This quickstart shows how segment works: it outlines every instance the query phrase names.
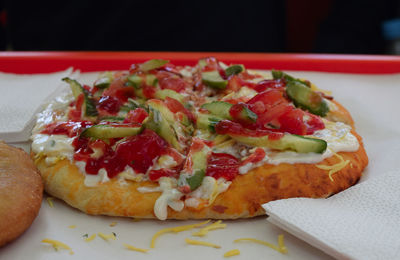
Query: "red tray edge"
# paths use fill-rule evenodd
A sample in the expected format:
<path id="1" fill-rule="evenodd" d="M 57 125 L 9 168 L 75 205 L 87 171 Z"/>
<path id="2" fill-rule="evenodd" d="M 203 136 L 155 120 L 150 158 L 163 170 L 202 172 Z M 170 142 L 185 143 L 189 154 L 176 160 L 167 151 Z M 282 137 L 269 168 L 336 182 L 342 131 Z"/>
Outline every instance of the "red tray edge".
<path id="1" fill-rule="evenodd" d="M 45 73 L 53 72 L 63 70 L 69 67 L 73 67 L 83 72 L 113 70 L 127 70 L 132 63 L 136 63 L 155 58 L 166 59 L 177 65 L 194 65 L 200 57 L 214 56 L 227 63 L 243 63 L 247 68 L 260 69 L 270 69 L 293 70 L 348 73 L 371 74 L 379 74 L 396 73 L 400 72 L 400 56 L 378 55 L 312 54 L 257 53 L 236 53 L 202 52 L 101 52 L 75 51 L 73 52 L 0 52 L 0 71 L 22 74 Z"/>

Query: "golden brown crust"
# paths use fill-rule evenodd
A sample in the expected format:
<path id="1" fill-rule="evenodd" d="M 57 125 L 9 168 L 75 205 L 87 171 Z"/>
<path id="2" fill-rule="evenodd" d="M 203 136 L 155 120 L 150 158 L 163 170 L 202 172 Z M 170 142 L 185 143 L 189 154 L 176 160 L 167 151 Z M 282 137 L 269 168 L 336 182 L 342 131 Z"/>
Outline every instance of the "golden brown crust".
<path id="1" fill-rule="evenodd" d="M 175 219 L 195 219 L 204 218 L 229 219 L 251 217 L 264 214 L 261 205 L 269 201 L 293 197 L 326 197 L 343 190 L 355 184 L 361 176 L 363 170 L 368 163 L 368 158 L 364 149 L 361 138 L 353 132 L 361 144 L 357 152 L 338 152 L 343 159 L 351 161 L 344 168 L 332 175 L 333 181 L 331 181 L 327 171 L 318 168 L 313 164 L 289 164 L 285 163 L 277 165 L 266 164 L 234 179 L 228 190 L 220 194 L 211 206 L 200 209 L 186 208 L 179 212 L 168 209 L 168 218 Z M 65 201 L 69 204 L 89 214 L 97 215 L 99 214 L 117 216 L 124 216 L 142 218 L 154 218 L 153 208 L 156 199 L 160 196 L 160 192 L 148 193 L 141 193 L 136 190 L 140 186 L 157 186 L 153 182 L 129 182 L 125 185 L 121 185 L 116 178 L 95 187 L 85 187 L 83 174 L 79 172 L 78 168 L 67 160 L 62 160 L 52 166 L 46 166 L 43 159 L 38 161 L 38 167 L 42 174 L 45 184 L 45 188 L 48 193 Z M 317 164 L 332 165 L 338 163 L 339 159 L 334 156 L 324 160 Z"/>
<path id="2" fill-rule="evenodd" d="M 13 240 L 23 233 L 32 223 L 39 211 L 41 205 L 43 190 L 42 180 L 37 170 L 29 156 L 23 150 L 6 145 L 4 142 L 0 142 L 0 246 L 1 246 Z"/>
<path id="3" fill-rule="evenodd" d="M 337 109 L 331 110 L 330 110 L 326 116 L 327 119 L 331 121 L 338 122 L 342 122 L 348 125 L 353 126 L 354 126 L 354 122 L 351 115 L 347 109 L 343 107 L 340 103 L 335 100 L 331 100 L 330 102 L 332 102 L 336 108 Z"/>

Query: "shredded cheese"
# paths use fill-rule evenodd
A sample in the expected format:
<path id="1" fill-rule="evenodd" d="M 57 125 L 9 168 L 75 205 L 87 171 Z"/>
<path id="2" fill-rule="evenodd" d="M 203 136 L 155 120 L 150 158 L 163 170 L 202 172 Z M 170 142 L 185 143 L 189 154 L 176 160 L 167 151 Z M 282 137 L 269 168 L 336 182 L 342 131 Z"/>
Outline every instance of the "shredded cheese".
<path id="1" fill-rule="evenodd" d="M 211 243 L 203 241 L 188 239 L 190 238 L 186 238 L 185 241 L 188 244 L 195 245 L 199 245 L 211 247 L 216 248 L 221 248 L 221 246 Z"/>
<path id="2" fill-rule="evenodd" d="M 149 249 L 144 249 L 135 247 L 131 245 L 125 243 L 123 244 L 125 248 L 130 249 L 128 250 L 136 251 L 140 252 L 145 253 L 149 251 Z"/>
<path id="3" fill-rule="evenodd" d="M 237 249 L 232 249 L 234 250 L 227 251 L 224 255 L 224 257 L 229 257 L 237 255 L 241 254 L 239 253 L 241 252 Z"/>
<path id="4" fill-rule="evenodd" d="M 51 208 L 54 208 L 53 199 L 55 198 L 51 197 L 48 197 L 46 198 L 47 202 Z"/>
<path id="5" fill-rule="evenodd" d="M 108 225 L 111 227 L 113 227 L 117 225 L 117 222 L 113 222 Z"/>
<path id="6" fill-rule="evenodd" d="M 99 232 L 98 235 L 105 240 L 108 241 L 111 239 L 111 240 L 115 240 L 116 238 L 115 234 L 114 233 L 110 234 L 107 235 L 101 232 Z"/>
<path id="7" fill-rule="evenodd" d="M 67 227 L 73 229 L 76 228 L 76 225 L 71 225 Z"/>
<path id="8" fill-rule="evenodd" d="M 350 163 L 350 160 L 344 160 L 343 157 L 336 153 L 334 153 L 334 157 L 335 155 L 340 161 L 336 164 L 329 166 L 331 165 L 315 165 L 315 167 L 316 167 L 323 170 L 327 170 L 328 172 L 329 177 L 332 182 L 334 181 L 332 177 L 333 174 L 341 170 L 345 167 Z"/>
<path id="9" fill-rule="evenodd" d="M 226 224 L 221 224 L 221 222 L 223 221 L 219 220 L 218 221 L 211 224 L 201 229 L 197 232 L 192 233 L 193 236 L 202 236 L 200 237 L 207 235 L 209 231 L 217 229 L 221 229 L 226 227 Z"/>
<path id="10" fill-rule="evenodd" d="M 287 249 L 285 245 L 284 244 L 284 239 L 283 235 L 279 235 L 278 238 L 278 246 L 275 245 L 271 243 L 264 241 L 252 238 L 242 238 L 234 240 L 234 242 L 236 242 L 247 241 L 256 243 L 267 246 L 283 254 L 285 254 L 287 253 Z"/>
<path id="11" fill-rule="evenodd" d="M 89 242 L 95 239 L 96 238 L 96 234 L 92 234 L 91 236 L 84 239 L 86 242 Z"/>
<path id="12" fill-rule="evenodd" d="M 41 241 L 42 243 L 46 243 L 51 244 L 56 251 L 61 250 L 59 249 L 64 249 L 69 250 L 71 255 L 74 254 L 74 253 L 71 248 L 67 245 L 59 241 L 51 239 L 47 239 L 47 238 Z"/>
<path id="13" fill-rule="evenodd" d="M 171 232 L 176 233 L 192 229 L 206 224 L 210 222 L 210 220 L 208 220 L 200 223 L 189 225 L 180 226 L 169 228 L 162 229 L 155 233 L 152 238 L 150 247 L 153 248 L 155 248 L 155 242 L 158 237 L 163 234 Z"/>

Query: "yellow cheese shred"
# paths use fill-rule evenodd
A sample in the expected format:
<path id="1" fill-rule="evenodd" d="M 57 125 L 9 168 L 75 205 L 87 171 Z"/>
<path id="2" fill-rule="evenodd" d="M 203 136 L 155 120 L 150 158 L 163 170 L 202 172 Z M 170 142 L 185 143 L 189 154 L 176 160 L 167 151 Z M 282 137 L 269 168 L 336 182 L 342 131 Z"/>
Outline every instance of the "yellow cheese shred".
<path id="1" fill-rule="evenodd" d="M 233 249 L 233 250 L 228 251 L 222 256 L 227 257 L 229 257 L 237 255 L 241 254 L 239 253 L 241 252 L 237 249 Z"/>
<path id="2" fill-rule="evenodd" d="M 221 248 L 221 246 L 211 243 L 203 241 L 188 239 L 190 238 L 186 238 L 185 241 L 187 243 L 193 245 L 199 245 L 211 247 L 216 248 Z"/>
<path id="3" fill-rule="evenodd" d="M 144 249 L 135 247 L 131 245 L 125 243 L 123 244 L 125 248 L 130 249 L 128 250 L 136 251 L 140 252 L 145 253 L 149 251 L 149 249 Z"/>
<path id="4" fill-rule="evenodd" d="M 117 225 L 117 222 L 113 222 L 108 225 L 111 227 L 113 227 Z"/>
<path id="5" fill-rule="evenodd" d="M 210 220 L 208 220 L 203 222 L 195 224 L 180 226 L 169 228 L 162 229 L 155 233 L 152 238 L 150 247 L 153 248 L 155 248 L 155 242 L 158 237 L 163 234 L 172 232 L 175 233 L 181 232 L 183 231 L 190 230 L 197 227 L 204 225 L 210 222 Z"/>
<path id="6" fill-rule="evenodd" d="M 71 248 L 67 245 L 59 241 L 51 239 L 46 238 L 41 241 L 42 243 L 46 243 L 51 244 L 56 251 L 61 250 L 59 249 L 64 249 L 69 250 L 69 252 L 71 255 L 74 254 L 74 253 Z"/>
<path id="7" fill-rule="evenodd" d="M 89 242 L 95 239 L 96 238 L 96 234 L 92 234 L 92 235 L 84 239 L 86 242 Z"/>
<path id="8" fill-rule="evenodd" d="M 252 238 L 242 238 L 234 240 L 234 242 L 236 242 L 247 241 L 256 243 L 267 246 L 283 254 L 285 254 L 287 253 L 287 249 L 284 243 L 284 237 L 283 235 L 279 235 L 278 238 L 278 246 L 275 245 L 271 243 L 264 241 Z"/>
<path id="9" fill-rule="evenodd" d="M 98 235 L 105 240 L 108 241 L 111 239 L 111 240 L 115 240 L 116 238 L 114 234 L 112 233 L 113 234 L 108 234 L 108 235 L 101 232 L 99 232 Z"/>
<path id="10" fill-rule="evenodd" d="M 333 174 L 341 170 L 345 167 L 350 163 L 350 160 L 344 160 L 343 157 L 336 153 L 334 153 L 334 157 L 335 156 L 340 160 L 337 164 L 331 165 L 315 165 L 315 167 L 316 167 L 323 170 L 327 170 L 328 172 L 329 177 L 332 182 L 334 181 L 332 177 Z"/>
<path id="11" fill-rule="evenodd" d="M 200 237 L 207 235 L 209 231 L 213 230 L 218 229 L 226 228 L 226 224 L 221 224 L 221 222 L 223 221 L 219 220 L 218 221 L 211 224 L 201 229 L 197 232 L 192 233 L 193 236 L 202 236 Z"/>
<path id="12" fill-rule="evenodd" d="M 48 197 L 46 198 L 47 202 L 51 208 L 54 208 L 53 199 L 55 198 L 51 197 Z"/>
<path id="13" fill-rule="evenodd" d="M 76 225 L 72 225 L 68 226 L 68 228 L 72 229 L 76 228 Z"/>

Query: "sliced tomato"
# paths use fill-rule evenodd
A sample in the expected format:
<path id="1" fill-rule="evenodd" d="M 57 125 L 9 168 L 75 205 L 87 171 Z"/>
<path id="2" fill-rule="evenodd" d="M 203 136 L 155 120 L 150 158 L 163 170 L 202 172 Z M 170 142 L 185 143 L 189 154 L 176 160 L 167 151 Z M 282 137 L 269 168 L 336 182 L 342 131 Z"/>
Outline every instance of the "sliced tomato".
<path id="1" fill-rule="evenodd" d="M 126 123 L 139 123 L 141 124 L 148 115 L 148 113 L 142 108 L 137 108 L 134 110 L 129 111 L 126 117 L 123 122 Z"/>
<path id="2" fill-rule="evenodd" d="M 150 180 L 152 181 L 156 181 L 160 179 L 162 177 L 177 177 L 178 173 L 174 170 L 170 169 L 160 169 L 156 170 L 150 170 L 148 175 Z"/>
<path id="3" fill-rule="evenodd" d="M 99 101 L 97 106 L 98 112 L 99 110 L 100 115 L 107 114 L 116 115 L 114 114 L 118 113 L 122 104 L 122 103 L 119 98 L 108 96 L 102 96 Z"/>
<path id="4" fill-rule="evenodd" d="M 231 181 L 238 175 L 239 171 L 238 173 L 239 160 L 235 157 L 229 154 L 223 153 L 212 153 L 208 160 L 208 167 L 207 165 L 206 175 L 209 176 L 213 177 L 216 179 L 223 178 L 228 181 Z"/>
<path id="5" fill-rule="evenodd" d="M 188 118 L 190 121 L 195 122 L 195 118 L 193 114 L 187 109 L 177 100 L 173 98 L 167 97 L 166 98 L 164 101 L 165 104 L 171 112 L 175 113 L 179 112 L 183 112 Z"/>
<path id="6" fill-rule="evenodd" d="M 280 124 L 280 129 L 281 131 L 299 135 L 303 135 L 307 134 L 307 127 L 303 120 L 304 113 L 302 110 L 298 109 L 294 109 L 290 111 L 281 116 L 278 120 Z"/>
<path id="7" fill-rule="evenodd" d="M 294 109 L 293 107 L 285 103 L 281 103 L 279 104 L 274 106 L 268 109 L 262 113 L 258 115 L 257 122 L 258 125 L 261 125 L 266 127 L 267 124 L 271 123 L 276 126 L 280 126 L 275 124 L 277 123 L 275 122 L 278 118 Z"/>
<path id="8" fill-rule="evenodd" d="M 173 90 L 177 92 L 180 92 L 186 89 L 187 85 L 187 84 L 184 79 L 183 79 L 174 73 L 166 71 L 158 71 L 156 74 L 157 79 L 159 80 L 159 84 L 162 90 L 163 89 L 169 89 Z"/>
<path id="9" fill-rule="evenodd" d="M 267 109 L 271 107 L 280 103 L 288 103 L 288 101 L 284 98 L 283 93 L 284 92 L 274 89 L 270 89 L 263 92 L 262 92 L 255 96 L 246 103 L 252 105 L 259 101 L 262 102 Z M 251 106 L 250 105 L 250 110 L 251 108 Z M 254 111 L 253 111 L 253 112 L 257 113 Z"/>
<path id="10" fill-rule="evenodd" d="M 282 89 L 285 87 L 285 83 L 283 80 L 279 79 L 274 79 L 276 80 L 263 80 L 257 83 L 254 87 L 254 89 L 258 92 L 263 92 L 269 89 Z"/>

